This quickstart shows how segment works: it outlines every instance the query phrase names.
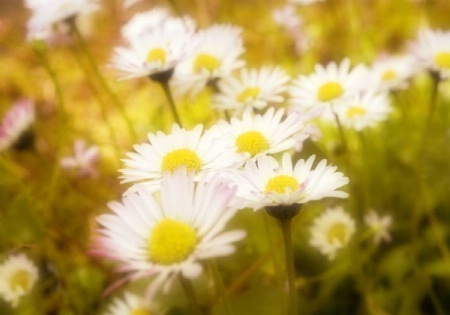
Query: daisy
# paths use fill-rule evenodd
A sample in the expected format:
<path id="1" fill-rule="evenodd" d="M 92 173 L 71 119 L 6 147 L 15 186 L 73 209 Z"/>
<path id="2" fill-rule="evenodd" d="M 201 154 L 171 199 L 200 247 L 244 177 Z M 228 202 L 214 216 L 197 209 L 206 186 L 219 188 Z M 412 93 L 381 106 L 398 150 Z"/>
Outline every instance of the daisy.
<path id="1" fill-rule="evenodd" d="M 81 177 L 96 177 L 98 174 L 96 168 L 96 164 L 99 158 L 99 147 L 95 146 L 87 147 L 85 140 L 76 140 L 73 146 L 74 152 L 74 156 L 66 156 L 61 159 L 60 164 L 62 168 L 67 169 L 74 169 L 78 170 L 78 175 Z"/>
<path id="2" fill-rule="evenodd" d="M 201 174 L 207 173 L 211 174 L 218 171 L 229 168 L 236 168 L 242 165 L 243 161 L 242 157 L 235 153 L 227 137 L 220 137 L 213 130 L 203 133 L 203 127 L 200 123 L 192 130 L 185 130 L 174 123 L 171 134 L 166 135 L 162 131 L 155 134 L 148 134 L 149 143 L 140 144 L 134 146 L 135 152 L 131 152 L 127 153 L 128 159 L 123 160 L 125 164 L 126 168 L 119 170 L 122 174 L 123 183 L 134 182 L 144 182 L 149 189 L 156 189 L 159 185 L 164 172 L 173 172 L 181 166 L 185 167 L 196 174 L 195 178 L 198 179 Z M 134 191 L 133 187 L 128 191 Z"/>
<path id="3" fill-rule="evenodd" d="M 383 56 L 375 61 L 370 70 L 371 77 L 373 80 L 372 87 L 380 91 L 394 91 L 407 88 L 409 79 L 414 75 L 417 70 L 414 64 L 414 59 L 412 55 L 401 55 L 397 56 Z"/>
<path id="4" fill-rule="evenodd" d="M 122 73 L 121 79 L 128 79 L 142 77 L 149 77 L 156 80 L 159 74 L 168 74 L 167 78 L 169 79 L 174 71 L 174 67 L 185 57 L 185 45 L 189 40 L 194 31 L 194 24 L 189 22 L 190 20 L 179 18 L 173 18 L 168 20 L 160 26 L 142 36 L 128 38 L 129 42 L 129 47 L 119 47 L 115 49 L 111 65 Z"/>
<path id="5" fill-rule="evenodd" d="M 414 43 L 412 43 L 411 48 L 412 52 L 423 67 L 438 74 L 441 79 L 448 79 L 450 76 L 450 31 L 423 29 L 418 33 L 418 37 Z"/>
<path id="6" fill-rule="evenodd" d="M 215 108 L 222 109 L 229 109 L 242 110 L 249 107 L 260 110 L 264 108 L 269 104 L 282 103 L 284 100 L 282 93 L 288 89 L 286 85 L 289 80 L 288 76 L 280 67 L 264 67 L 258 70 L 254 69 L 243 69 L 240 71 L 239 78 L 228 77 L 218 83 L 219 93 L 214 96 L 213 103 Z"/>
<path id="7" fill-rule="evenodd" d="M 350 70 L 350 59 L 344 59 L 339 65 L 333 62 L 325 66 L 317 64 L 315 67 L 315 72 L 307 76 L 303 75 L 298 76 L 294 81 L 289 91 L 291 96 L 291 106 L 300 112 L 304 112 L 316 106 L 326 106 L 343 99 L 357 92 L 361 89 L 361 79 L 367 75 L 367 70 L 364 66 L 360 65 Z"/>
<path id="8" fill-rule="evenodd" d="M 355 231 L 355 222 L 353 218 L 340 207 L 333 208 L 328 208 L 327 210 L 314 220 L 312 225 L 310 228 L 311 238 L 309 244 L 318 249 L 320 253 L 328 257 L 329 260 L 333 260 L 336 256 L 337 251 L 347 245 Z"/>
<path id="9" fill-rule="evenodd" d="M 84 15 L 98 9 L 99 6 L 97 0 L 60 0 L 56 1 L 52 0 L 25 0 L 25 6 L 32 11 L 32 15 L 28 22 L 28 39 L 32 40 L 47 39 L 54 31 L 56 29 L 68 31 L 68 29 L 61 28 L 58 24 L 62 23 L 63 24 L 81 15 Z"/>
<path id="10" fill-rule="evenodd" d="M 187 93 L 194 94 L 198 92 L 208 84 L 214 84 L 218 80 L 231 74 L 233 70 L 238 69 L 246 63 L 239 58 L 244 51 L 243 43 L 241 35 L 242 29 L 236 26 L 225 24 L 223 25 L 214 25 L 206 29 L 201 30 L 195 34 L 188 49 L 190 56 L 177 67 L 173 83 L 178 93 L 183 94 Z"/>
<path id="11" fill-rule="evenodd" d="M 4 150 L 10 147 L 13 147 L 17 149 L 23 149 L 28 148 L 32 145 L 34 138 L 34 134 L 31 129 L 31 127 L 35 119 L 34 103 L 29 100 L 20 100 L 13 105 L 11 109 L 7 112 L 0 125 L 0 151 Z"/>
<path id="12" fill-rule="evenodd" d="M 334 111 L 337 115 L 342 125 L 346 127 L 355 129 L 356 131 L 360 131 L 366 128 L 375 126 L 380 122 L 386 120 L 392 111 L 392 108 L 388 96 L 384 93 L 365 92 L 353 96 L 347 100 L 340 101 L 335 104 Z M 335 118 L 332 113 L 328 112 L 328 115 L 324 113 L 324 118 L 334 122 Z"/>
<path id="13" fill-rule="evenodd" d="M 147 34 L 162 26 L 167 20 L 172 19 L 171 12 L 170 14 L 169 10 L 163 7 L 156 7 L 151 10 L 135 14 L 121 29 L 121 33 L 123 38 L 128 41 L 137 38 L 143 37 Z"/>
<path id="14" fill-rule="evenodd" d="M 109 306 L 105 315 L 146 315 L 155 314 L 151 308 L 147 306 L 147 303 L 141 298 L 129 292 L 125 292 L 123 298 L 118 298 L 114 299 L 110 306 Z M 158 314 L 162 314 L 160 311 Z"/>
<path id="15" fill-rule="evenodd" d="M 4 298 L 7 302 L 11 303 L 12 307 L 17 307 L 20 298 L 26 295 L 30 292 L 37 281 L 39 276 L 37 267 L 35 265 L 26 255 L 22 254 L 9 256 L 5 262 L 0 267 L 0 296 Z"/>
<path id="16" fill-rule="evenodd" d="M 295 204 L 303 204 L 310 201 L 322 199 L 327 197 L 344 198 L 348 197 L 348 193 L 338 190 L 338 189 L 347 184 L 350 180 L 340 172 L 336 172 L 337 167 L 328 165 L 326 160 L 321 160 L 313 170 L 312 166 L 316 156 L 312 156 L 306 161 L 302 159 L 297 161 L 294 166 L 290 156 L 287 152 L 283 154 L 281 164 L 279 164 L 275 158 L 268 156 L 263 156 L 255 161 L 248 161 L 244 167 L 242 175 L 247 181 L 240 184 L 239 196 L 248 201 L 248 206 L 257 210 L 264 207 L 287 206 Z"/>
<path id="17" fill-rule="evenodd" d="M 218 175 L 208 180 L 203 179 L 196 183 L 192 172 L 186 174 L 186 168 L 180 168 L 171 174 L 167 172 L 163 179 L 159 193 L 152 194 L 140 184 L 137 193 L 126 195 L 121 203 L 112 201 L 108 206 L 114 213 L 100 215 L 97 220 L 101 226 L 93 246 L 93 253 L 120 262 L 119 271 L 127 274 L 127 279 L 136 279 L 148 276 L 154 276 L 146 295 L 150 300 L 159 288 L 163 286 L 163 292 L 167 292 L 175 278 L 180 276 L 189 279 L 196 279 L 201 273 L 203 268 L 200 261 L 211 258 L 231 255 L 235 249 L 234 243 L 246 237 L 243 230 L 223 231 L 227 223 L 237 211 L 237 207 L 230 207 L 237 189 L 222 180 Z"/>
<path id="18" fill-rule="evenodd" d="M 369 226 L 374 235 L 373 241 L 375 245 L 379 245 L 382 241 L 389 242 L 391 241 L 391 236 L 388 230 L 392 223 L 392 218 L 390 215 L 380 216 L 375 210 L 371 210 L 364 218 L 365 223 Z"/>
<path id="19" fill-rule="evenodd" d="M 229 136 L 230 141 L 232 141 L 231 145 L 235 147 L 236 152 L 245 155 L 246 159 L 252 158 L 253 159 L 263 155 L 276 153 L 293 148 L 297 142 L 294 138 L 296 133 L 300 132 L 303 126 L 299 116 L 295 113 L 290 114 L 283 120 L 285 109 L 278 109 L 277 111 L 271 106 L 263 115 L 255 114 L 248 110 L 243 113 L 242 119 L 232 118 L 230 122 L 220 121 L 216 126 L 218 133 L 224 137 Z"/>

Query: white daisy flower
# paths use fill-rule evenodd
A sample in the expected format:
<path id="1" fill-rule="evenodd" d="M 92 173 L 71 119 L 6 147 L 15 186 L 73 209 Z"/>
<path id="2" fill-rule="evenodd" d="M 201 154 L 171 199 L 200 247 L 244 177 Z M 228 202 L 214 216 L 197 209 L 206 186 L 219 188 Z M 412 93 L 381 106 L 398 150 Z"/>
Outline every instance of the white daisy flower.
<path id="1" fill-rule="evenodd" d="M 371 76 L 373 80 L 372 87 L 380 91 L 394 91 L 407 88 L 409 84 L 408 80 L 417 72 L 417 68 L 414 63 L 414 59 L 412 55 L 399 55 L 397 56 L 382 56 L 374 62 L 370 70 Z"/>
<path id="2" fill-rule="evenodd" d="M 179 168 L 172 174 L 168 173 L 164 176 L 159 193 L 152 194 L 140 184 L 137 193 L 124 196 L 122 203 L 112 201 L 109 205 L 114 214 L 101 214 L 97 219 L 100 225 L 92 253 L 120 262 L 119 271 L 127 274 L 130 279 L 137 279 L 143 277 L 154 276 L 146 297 L 151 298 L 160 287 L 164 286 L 162 291 L 167 291 L 176 277 L 180 275 L 189 279 L 197 278 L 202 272 L 201 260 L 230 255 L 235 251 L 234 243 L 246 237 L 243 230 L 223 231 L 228 221 L 235 215 L 237 208 L 230 206 L 238 187 L 229 185 L 216 175 L 207 181 L 203 179 L 195 184 L 193 172 L 186 174 L 186 168 Z"/>
<path id="3" fill-rule="evenodd" d="M 315 67 L 315 72 L 307 76 L 303 75 L 298 76 L 294 81 L 289 91 L 291 96 L 291 104 L 292 108 L 301 112 L 305 112 L 316 106 L 326 106 L 343 99 L 361 90 L 361 79 L 367 76 L 367 70 L 364 66 L 360 65 L 350 70 L 350 59 L 345 59 L 338 65 L 332 62 L 325 66 L 317 64 Z"/>
<path id="4" fill-rule="evenodd" d="M 243 110 L 249 107 L 254 108 L 259 110 L 264 108 L 270 104 L 280 103 L 284 101 L 284 96 L 281 94 L 286 91 L 289 78 L 285 71 L 278 67 L 264 67 L 258 70 L 254 69 L 243 69 L 240 71 L 239 78 L 228 77 L 221 80 L 218 84 L 219 93 L 214 96 L 213 102 L 213 106 L 219 109 L 228 109 Z"/>
<path id="5" fill-rule="evenodd" d="M 99 157 L 99 147 L 95 145 L 93 146 L 87 147 L 85 140 L 76 140 L 73 145 L 74 152 L 74 156 L 65 156 L 60 160 L 60 164 L 62 168 L 67 169 L 73 169 L 77 170 L 80 177 L 96 177 L 98 174 L 96 169 L 96 165 L 98 161 Z"/>
<path id="6" fill-rule="evenodd" d="M 309 244 L 319 250 L 321 254 L 327 256 L 329 260 L 333 260 L 336 256 L 337 251 L 345 247 L 349 242 L 356 229 L 354 219 L 340 207 L 336 207 L 334 208 L 329 208 L 313 221 L 313 223 L 310 229 L 311 236 Z"/>
<path id="7" fill-rule="evenodd" d="M 269 107 L 267 111 L 262 115 L 258 114 L 254 114 L 249 109 L 243 113 L 242 119 L 235 118 L 231 118 L 230 122 L 220 121 L 216 126 L 218 133 L 225 137 L 229 136 L 232 145 L 238 153 L 245 155 L 246 159 L 253 159 L 263 155 L 276 153 L 293 148 L 296 145 L 295 134 L 301 131 L 303 124 L 299 116 L 295 113 L 289 114 L 284 120 L 284 109 L 279 109 L 275 112 L 274 107 Z"/>
<path id="8" fill-rule="evenodd" d="M 136 14 L 121 28 L 121 32 L 122 36 L 125 40 L 129 41 L 133 39 L 143 37 L 147 34 L 162 26 L 166 21 L 172 18 L 171 14 L 169 10 L 163 7 L 156 7 L 148 11 L 142 12 Z"/>
<path id="9" fill-rule="evenodd" d="M 364 218 L 365 223 L 369 226 L 374 235 L 373 241 L 375 245 L 379 245 L 382 241 L 389 242 L 391 241 L 391 236 L 389 232 L 389 228 L 392 223 L 392 218 L 390 215 L 380 216 L 375 210 L 371 210 Z"/>
<path id="10" fill-rule="evenodd" d="M 166 135 L 162 131 L 155 134 L 148 134 L 149 143 L 140 144 L 134 146 L 135 152 L 131 152 L 127 153 L 128 159 L 123 160 L 125 164 L 126 168 L 119 170 L 122 174 L 123 183 L 134 182 L 143 182 L 151 190 L 158 188 L 164 172 L 172 172 L 181 166 L 185 167 L 190 171 L 194 171 L 198 180 L 201 174 L 207 173 L 211 174 L 229 168 L 236 168 L 242 165 L 243 161 L 242 157 L 235 153 L 227 137 L 219 137 L 213 130 L 202 133 L 204 127 L 199 124 L 192 130 L 185 130 L 174 123 L 171 134 Z M 136 188 L 132 187 L 127 192 L 133 191 Z"/>
<path id="11" fill-rule="evenodd" d="M 128 79 L 142 77 L 151 77 L 162 73 L 173 72 L 175 66 L 186 57 L 186 45 L 193 33 L 195 28 L 194 24 L 191 19 L 171 18 L 161 25 L 152 31 L 138 37 L 129 37 L 129 47 L 116 47 L 111 66 L 123 73 L 121 79 Z"/>
<path id="12" fill-rule="evenodd" d="M 31 130 L 31 126 L 35 119 L 34 103 L 29 100 L 20 100 L 13 105 L 11 109 L 7 112 L 0 125 L 0 151 L 4 150 L 10 147 L 21 149 L 28 148 L 34 137 Z"/>
<path id="13" fill-rule="evenodd" d="M 58 23 L 64 23 L 73 18 L 90 13 L 100 7 L 97 0 L 60 0 L 56 1 L 52 0 L 25 0 L 25 6 L 32 11 L 32 15 L 28 22 L 28 39 L 32 40 L 35 39 L 39 40 L 40 39 L 44 40 L 49 37 L 53 33 L 55 29 L 62 29 L 57 26 Z"/>
<path id="14" fill-rule="evenodd" d="M 123 298 L 115 298 L 112 302 L 106 311 L 105 315 L 149 315 L 154 314 L 154 307 L 149 307 L 144 299 L 134 294 L 125 291 Z M 157 314 L 162 314 L 162 312 L 158 312 Z"/>
<path id="15" fill-rule="evenodd" d="M 174 81 L 175 91 L 180 94 L 195 94 L 205 87 L 209 83 L 214 83 L 218 80 L 231 74 L 233 70 L 243 67 L 245 63 L 240 57 L 244 51 L 243 43 L 241 35 L 242 31 L 240 27 L 224 24 L 226 25 L 214 25 L 206 29 L 201 30 L 195 34 L 188 49 L 189 51 L 189 57 L 178 66 L 175 72 Z"/>
<path id="16" fill-rule="evenodd" d="M 446 79 L 450 78 L 450 31 L 423 29 L 418 33 L 418 37 L 414 43 L 412 43 L 411 48 L 412 52 L 416 57 L 422 66 L 427 69 L 438 73 L 441 79 Z"/>
<path id="17" fill-rule="evenodd" d="M 326 160 L 321 160 L 313 170 L 312 166 L 316 156 L 312 156 L 306 161 L 302 159 L 297 161 L 294 166 L 290 156 L 287 152 L 282 157 L 281 166 L 274 157 L 266 156 L 262 156 L 256 161 L 248 161 L 244 167 L 242 175 L 248 182 L 243 181 L 239 186 L 240 188 L 239 195 L 244 199 L 248 201 L 248 206 L 256 210 L 265 207 L 269 207 L 283 205 L 303 204 L 313 200 L 318 200 L 329 197 L 342 198 L 348 197 L 348 193 L 338 190 L 338 189 L 347 184 L 350 180 L 340 172 L 336 172 L 337 167 L 328 165 Z"/>
<path id="18" fill-rule="evenodd" d="M 294 31 L 301 26 L 303 22 L 301 18 L 297 13 L 295 6 L 291 4 L 287 4 L 282 7 L 276 9 L 272 12 L 272 16 L 276 24 L 286 29 L 290 33 L 291 30 Z"/>
<path id="19" fill-rule="evenodd" d="M 353 96 L 346 100 L 342 100 L 336 103 L 333 109 L 338 117 L 341 124 L 346 127 L 360 131 L 366 128 L 375 127 L 378 123 L 387 119 L 392 110 L 392 108 L 388 96 L 384 93 L 365 92 Z M 328 113 L 323 115 L 323 118 L 333 122 L 335 122 L 335 118 L 330 109 Z"/>
<path id="20" fill-rule="evenodd" d="M 30 293 L 38 279 L 38 269 L 32 261 L 24 254 L 10 255 L 4 263 L 0 267 L 0 296 L 12 305 L 12 307 L 17 307 L 20 298 Z"/>

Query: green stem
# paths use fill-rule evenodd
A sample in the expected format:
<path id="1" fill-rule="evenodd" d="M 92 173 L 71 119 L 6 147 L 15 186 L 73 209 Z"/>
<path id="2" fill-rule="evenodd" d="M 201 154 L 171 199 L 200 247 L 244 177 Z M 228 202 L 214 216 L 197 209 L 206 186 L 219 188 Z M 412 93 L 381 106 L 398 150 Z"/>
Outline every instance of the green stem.
<path id="1" fill-rule="evenodd" d="M 285 256 L 286 264 L 286 269 L 288 284 L 288 300 L 288 315 L 297 315 L 297 307 L 296 294 L 297 296 L 296 287 L 296 279 L 294 265 L 294 260 L 292 244 L 291 225 L 292 220 L 290 219 L 279 219 L 280 226 L 282 231 L 284 243 Z"/>
<path id="2" fill-rule="evenodd" d="M 438 74 L 436 74 L 432 73 L 431 75 L 433 83 L 430 101 L 430 106 L 426 124 L 425 137 L 426 137 L 428 133 L 431 126 L 432 119 L 437 105 L 437 97 L 440 79 Z"/>
<path id="3" fill-rule="evenodd" d="M 162 81 L 158 81 L 163 89 L 165 95 L 169 103 L 175 122 L 181 127 L 182 127 L 181 121 L 177 111 L 176 107 L 172 94 L 169 83 L 169 80 L 160 80 Z"/>
<path id="4" fill-rule="evenodd" d="M 81 50 L 85 56 L 94 75 L 111 102 L 117 107 L 121 115 L 124 120 L 127 127 L 130 135 L 134 142 L 137 138 L 133 125 L 126 112 L 123 105 L 119 100 L 117 96 L 111 89 L 103 76 L 100 72 L 94 59 L 84 39 L 74 21 L 70 21 L 71 28 Z"/>
<path id="5" fill-rule="evenodd" d="M 229 314 L 233 314 L 233 313 L 228 297 L 223 281 L 222 277 L 218 268 L 216 260 L 212 259 L 209 261 L 209 265 L 213 275 L 215 283 L 217 287 L 219 292 L 219 296 L 218 301 L 222 300 L 225 305 L 226 311 Z"/>
<path id="6" fill-rule="evenodd" d="M 191 307 L 193 313 L 191 314 L 198 315 L 202 315 L 202 312 L 198 303 L 194 289 L 192 284 L 190 280 L 186 279 L 183 275 L 179 274 L 178 277 L 180 283 L 185 293 Z"/>

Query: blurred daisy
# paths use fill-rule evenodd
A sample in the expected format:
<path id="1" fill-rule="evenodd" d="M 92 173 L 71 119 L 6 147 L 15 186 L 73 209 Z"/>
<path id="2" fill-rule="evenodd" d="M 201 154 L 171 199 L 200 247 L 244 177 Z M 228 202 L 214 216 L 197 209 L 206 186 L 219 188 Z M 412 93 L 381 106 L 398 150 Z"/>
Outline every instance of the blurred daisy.
<path id="1" fill-rule="evenodd" d="M 303 126 L 299 116 L 295 113 L 290 114 L 284 120 L 284 109 L 279 109 L 275 112 L 274 107 L 270 107 L 263 115 L 255 114 L 248 110 L 243 113 L 242 119 L 232 118 L 230 122 L 220 121 L 216 126 L 218 133 L 224 137 L 228 136 L 237 153 L 244 154 L 247 159 L 252 158 L 252 159 L 262 155 L 273 154 L 293 148 L 296 143 L 294 136 L 297 132 L 300 132 Z"/>
<path id="2" fill-rule="evenodd" d="M 194 95 L 208 84 L 215 84 L 217 80 L 230 75 L 232 71 L 243 66 L 246 63 L 239 58 L 244 51 L 243 43 L 241 35 L 242 29 L 236 26 L 226 24 L 224 25 L 214 25 L 206 29 L 201 30 L 194 35 L 189 46 L 189 57 L 177 67 L 175 74 L 173 83 L 176 88 L 177 93 L 182 94 L 188 93 Z"/>
<path id="3" fill-rule="evenodd" d="M 334 111 L 337 115 L 342 125 L 346 127 L 355 129 L 356 131 L 360 131 L 366 128 L 375 126 L 380 122 L 386 120 L 391 112 L 392 108 L 388 96 L 384 93 L 380 93 L 366 92 L 355 95 L 348 99 L 336 103 L 334 107 Z M 334 122 L 335 120 L 331 112 L 328 115 L 324 114 L 324 118 Z"/>
<path id="4" fill-rule="evenodd" d="M 25 6 L 33 12 L 28 22 L 28 39 L 44 40 L 51 36 L 55 30 L 63 30 L 67 32 L 71 29 L 57 24 L 64 24 L 70 20 L 86 14 L 98 9 L 98 1 L 94 0 L 60 0 L 56 1 L 52 0 L 25 0 Z"/>
<path id="5" fill-rule="evenodd" d="M 113 300 L 110 306 L 109 306 L 105 315 L 145 315 L 158 314 L 162 314 L 162 312 L 155 313 L 153 309 L 148 306 L 143 299 L 135 295 L 125 291 L 123 298 L 117 298 Z"/>
<path id="6" fill-rule="evenodd" d="M 389 228 L 392 223 L 392 218 L 390 215 L 380 216 L 375 210 L 371 210 L 364 218 L 365 223 L 369 226 L 374 235 L 373 241 L 375 245 L 379 245 L 382 241 L 389 242 L 391 241 L 391 236 L 389 232 Z"/>
<path id="7" fill-rule="evenodd" d="M 14 307 L 17 307 L 20 299 L 25 295 L 29 294 L 39 277 L 37 268 L 33 262 L 24 254 L 10 255 L 0 267 L 0 296 L 2 297 Z"/>
<path id="8" fill-rule="evenodd" d="M 329 208 L 313 221 L 313 223 L 310 229 L 311 236 L 309 244 L 318 249 L 320 253 L 328 257 L 329 260 L 333 260 L 335 257 L 338 250 L 345 247 L 349 242 L 355 231 L 355 222 L 353 218 L 340 207 L 333 208 Z"/>
<path id="9" fill-rule="evenodd" d="M 96 177 L 98 174 L 96 167 L 99 157 L 99 147 L 95 146 L 87 147 L 85 140 L 76 140 L 73 146 L 74 152 L 74 156 L 66 156 L 61 159 L 60 164 L 62 168 L 67 169 L 73 169 L 77 170 L 80 177 Z"/>
<path id="10" fill-rule="evenodd" d="M 249 107 L 254 108 L 259 110 L 264 108 L 269 104 L 273 104 L 283 102 L 284 98 L 282 94 L 288 89 L 286 85 L 289 80 L 288 75 L 280 67 L 264 67 L 258 70 L 254 69 L 243 69 L 240 71 L 239 78 L 228 77 L 220 81 L 218 84 L 219 93 L 214 96 L 213 103 L 215 108 L 222 109 L 227 109 L 242 110 Z"/>
<path id="11" fill-rule="evenodd" d="M 438 74 L 441 79 L 448 79 L 450 76 L 450 31 L 433 30 L 429 29 L 424 29 L 418 32 L 418 37 L 414 43 L 412 43 L 411 48 L 412 52 L 423 67 Z"/>
<path id="12" fill-rule="evenodd" d="M 10 147 L 18 149 L 26 149 L 33 145 L 34 138 L 34 134 L 31 128 L 35 118 L 35 114 L 34 103 L 29 100 L 21 100 L 12 105 L 11 109 L 7 112 L 0 125 L 0 151 L 4 150 Z"/>
<path id="13" fill-rule="evenodd" d="M 112 60 L 111 66 L 122 72 L 121 79 L 129 79 L 141 77 L 148 77 L 156 79 L 158 74 L 167 74 L 168 80 L 174 71 L 174 67 L 185 57 L 186 49 L 186 45 L 194 31 L 195 25 L 191 20 L 179 18 L 173 18 L 168 20 L 160 26 L 141 36 L 128 38 L 129 42 L 129 46 L 116 48 Z"/>
<path id="14" fill-rule="evenodd" d="M 302 23 L 301 17 L 297 14 L 296 7 L 291 4 L 287 4 L 282 7 L 276 9 L 272 12 L 272 16 L 276 24 L 282 27 L 288 31 L 289 34 L 291 30 L 293 31 L 300 27 Z"/>
<path id="15" fill-rule="evenodd" d="M 315 3 L 324 2 L 324 0 L 288 0 L 289 3 L 300 5 L 310 5 Z"/>
<path id="16" fill-rule="evenodd" d="M 414 74 L 417 70 L 414 62 L 414 58 L 410 55 L 401 55 L 399 56 L 383 56 L 376 60 L 372 66 L 370 72 L 374 82 L 372 85 L 376 87 L 377 90 L 382 91 L 394 91 L 407 88 L 409 83 L 407 82 Z"/>
<path id="17" fill-rule="evenodd" d="M 235 168 L 241 165 L 243 161 L 241 157 L 235 153 L 226 136 L 224 137 L 218 137 L 214 131 L 209 131 L 202 133 L 203 129 L 203 125 L 197 125 L 193 130 L 187 131 L 174 123 L 171 134 L 167 135 L 161 132 L 154 134 L 148 134 L 149 143 L 140 144 L 134 146 L 135 152 L 131 152 L 127 153 L 128 159 L 124 160 L 126 168 L 119 170 L 122 174 L 123 183 L 134 182 L 143 182 L 148 188 L 153 189 L 158 188 L 164 172 L 173 172 L 180 167 L 185 167 L 196 174 L 196 180 L 201 174 L 206 173 L 212 174 L 218 171 L 229 168 Z M 131 187 L 128 192 L 132 191 L 136 188 Z"/>
<path id="18" fill-rule="evenodd" d="M 282 157 L 281 166 L 273 157 L 267 156 L 262 156 L 256 161 L 251 161 L 247 162 L 242 173 L 244 178 L 248 179 L 248 183 L 242 182 L 239 186 L 240 188 L 239 195 L 248 201 L 248 206 L 252 207 L 256 210 L 265 207 L 270 207 L 284 205 L 303 204 L 310 201 L 322 199 L 328 197 L 344 198 L 348 197 L 348 193 L 337 190 L 348 183 L 349 179 L 340 172 L 336 172 L 337 167 L 328 165 L 326 160 L 321 160 L 313 170 L 312 165 L 316 156 L 312 156 L 306 161 L 302 159 L 297 161 L 294 166 L 290 156 L 287 152 Z"/>
<path id="19" fill-rule="evenodd" d="M 197 278 L 202 272 L 201 260 L 230 255 L 235 251 L 234 243 L 246 237 L 243 230 L 223 231 L 227 222 L 236 214 L 237 208 L 229 206 L 235 195 L 237 188 L 226 183 L 216 175 L 207 181 L 203 179 L 195 184 L 193 172 L 186 174 L 186 168 L 180 168 L 171 174 L 167 172 L 162 181 L 160 192 L 153 194 L 140 185 L 136 193 L 125 196 L 122 203 L 112 202 L 108 205 L 114 213 L 101 215 L 97 219 L 100 225 L 92 253 L 117 261 L 121 264 L 118 271 L 127 273 L 128 278 L 133 280 L 143 277 L 154 276 L 146 296 L 151 299 L 159 288 L 163 287 L 164 293 L 168 290 L 176 276 L 182 276 L 189 279 Z"/>
<path id="20" fill-rule="evenodd" d="M 339 65 L 333 62 L 324 67 L 318 64 L 315 67 L 315 72 L 307 76 L 303 75 L 298 76 L 294 81 L 290 89 L 291 101 L 291 106 L 300 112 L 304 112 L 315 106 L 325 106 L 346 98 L 354 93 L 358 92 L 361 88 L 361 80 L 363 75 L 368 75 L 366 70 L 362 65 L 355 67 L 352 71 L 350 68 L 350 59 L 345 59 Z"/>
<path id="21" fill-rule="evenodd" d="M 149 33 L 162 26 L 167 20 L 172 19 L 171 12 L 170 14 L 169 10 L 163 7 L 156 7 L 148 11 L 138 13 L 133 16 L 121 29 L 121 33 L 123 38 L 128 41 L 132 40 L 136 38 L 144 37 Z"/>

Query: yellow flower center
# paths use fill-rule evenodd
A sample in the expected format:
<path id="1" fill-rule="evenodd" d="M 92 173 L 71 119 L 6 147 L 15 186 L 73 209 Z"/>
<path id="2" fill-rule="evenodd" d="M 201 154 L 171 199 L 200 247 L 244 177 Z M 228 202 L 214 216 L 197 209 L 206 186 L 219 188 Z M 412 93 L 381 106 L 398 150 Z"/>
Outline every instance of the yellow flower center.
<path id="1" fill-rule="evenodd" d="M 342 95 L 344 91 L 340 83 L 332 81 L 333 82 L 328 82 L 324 84 L 320 87 L 318 91 L 317 96 L 319 100 L 324 102 L 333 100 L 333 99 L 337 98 Z"/>
<path id="2" fill-rule="evenodd" d="M 382 75 L 382 80 L 385 81 L 389 81 L 395 79 L 396 77 L 397 76 L 395 71 L 391 70 L 389 70 L 385 71 Z"/>
<path id="3" fill-rule="evenodd" d="M 265 188 L 265 192 L 268 193 L 273 192 L 281 194 L 287 193 L 291 193 L 295 191 L 299 188 L 299 182 L 293 176 L 285 175 L 279 175 L 270 179 L 267 183 Z"/>
<path id="4" fill-rule="evenodd" d="M 188 172 L 193 171 L 199 171 L 202 163 L 200 159 L 196 153 L 188 149 L 177 149 L 167 154 L 163 157 L 161 168 L 162 171 L 168 171 L 172 172 L 176 169 L 181 166 L 185 166 Z"/>
<path id="5" fill-rule="evenodd" d="M 350 108 L 349 108 L 346 113 L 346 116 L 349 118 L 354 118 L 357 116 L 361 116 L 365 115 L 367 111 L 366 110 L 365 108 L 357 106 L 355 106 Z"/>
<path id="6" fill-rule="evenodd" d="M 132 310 L 130 314 L 128 315 L 151 315 L 150 311 L 147 310 L 143 308 L 139 308 Z"/>
<path id="7" fill-rule="evenodd" d="M 334 243 L 336 239 L 341 245 L 345 243 L 346 241 L 347 234 L 348 230 L 346 225 L 342 223 L 337 223 L 332 226 L 329 229 L 327 234 L 327 238 L 329 243 Z"/>
<path id="8" fill-rule="evenodd" d="M 436 54 L 434 58 L 434 59 L 436 63 L 439 67 L 444 68 L 450 69 L 450 52 L 441 52 L 437 54 Z"/>
<path id="9" fill-rule="evenodd" d="M 211 73 L 220 66 L 220 61 L 215 57 L 208 54 L 199 54 L 196 59 L 194 63 L 194 73 L 198 73 L 202 70 L 200 69 L 205 69 Z"/>
<path id="10" fill-rule="evenodd" d="M 10 284 L 13 291 L 23 290 L 24 291 L 28 291 L 30 287 L 30 283 L 31 281 L 29 272 L 25 270 L 19 270 L 11 277 L 10 282 Z"/>
<path id="11" fill-rule="evenodd" d="M 248 100 L 249 99 L 253 99 L 257 98 L 260 92 L 260 88 L 258 87 L 249 87 L 242 91 L 236 98 L 237 101 L 240 102 L 244 102 Z"/>
<path id="12" fill-rule="evenodd" d="M 259 153 L 264 151 L 269 148 L 269 144 L 267 140 L 261 132 L 255 131 L 250 131 L 243 133 L 237 137 L 235 143 L 237 147 L 237 152 L 245 152 L 249 153 L 252 157 Z"/>
<path id="13" fill-rule="evenodd" d="M 164 49 L 160 48 L 155 48 L 148 52 L 146 60 L 150 63 L 153 62 L 158 61 L 162 64 L 165 64 L 166 58 L 166 52 Z"/>
<path id="14" fill-rule="evenodd" d="M 193 227 L 182 222 L 175 220 L 166 218 L 161 221 L 154 227 L 150 238 L 148 244 L 149 257 L 152 262 L 163 265 L 169 265 L 179 263 L 183 261 L 193 252 L 198 241 L 198 238 L 196 232 Z"/>

